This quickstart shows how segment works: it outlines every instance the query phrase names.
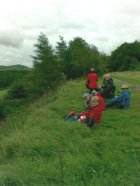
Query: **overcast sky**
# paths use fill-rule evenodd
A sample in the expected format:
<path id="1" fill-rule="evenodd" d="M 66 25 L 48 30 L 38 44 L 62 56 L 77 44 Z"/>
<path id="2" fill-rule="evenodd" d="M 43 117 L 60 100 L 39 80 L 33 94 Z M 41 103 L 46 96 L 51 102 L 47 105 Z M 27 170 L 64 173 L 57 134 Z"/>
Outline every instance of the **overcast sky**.
<path id="1" fill-rule="evenodd" d="M 8 65 L 21 64 L 29 66 L 32 66 L 32 61 L 31 56 L 33 52 L 33 46 L 38 36 L 42 31 L 48 38 L 50 43 L 54 46 L 59 39 L 59 35 L 63 36 L 67 42 L 71 40 L 77 36 L 81 37 L 86 40 L 90 44 L 95 45 L 99 50 L 108 54 L 121 44 L 125 42 L 132 42 L 136 40 L 140 40 L 140 0 L 23 0 L 0 0 L 0 65 Z"/>

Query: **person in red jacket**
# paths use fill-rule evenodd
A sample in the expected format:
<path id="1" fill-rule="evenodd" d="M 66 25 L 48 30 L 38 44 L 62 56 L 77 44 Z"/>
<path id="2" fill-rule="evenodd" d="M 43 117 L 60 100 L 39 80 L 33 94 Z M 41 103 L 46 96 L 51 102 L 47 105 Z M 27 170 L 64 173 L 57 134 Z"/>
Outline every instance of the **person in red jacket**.
<path id="1" fill-rule="evenodd" d="M 102 114 L 102 110 L 99 104 L 99 100 L 98 96 L 93 96 L 91 102 L 91 107 L 89 108 L 85 111 L 77 115 L 79 116 L 77 117 L 86 116 L 85 120 L 82 122 L 86 123 L 89 128 L 91 128 L 95 125 L 99 124 L 101 119 Z"/>
<path id="2" fill-rule="evenodd" d="M 90 90 L 90 94 L 91 93 L 93 89 L 97 90 L 97 86 L 98 76 L 96 73 L 94 68 L 92 68 L 91 67 L 90 72 L 87 77 L 86 83 L 86 87 Z"/>
<path id="3" fill-rule="evenodd" d="M 91 93 L 92 96 L 98 96 L 99 100 L 99 104 L 101 108 L 102 112 L 103 111 L 106 109 L 106 105 L 104 99 L 101 95 L 101 93 L 96 91 L 97 90 L 93 90 Z"/>

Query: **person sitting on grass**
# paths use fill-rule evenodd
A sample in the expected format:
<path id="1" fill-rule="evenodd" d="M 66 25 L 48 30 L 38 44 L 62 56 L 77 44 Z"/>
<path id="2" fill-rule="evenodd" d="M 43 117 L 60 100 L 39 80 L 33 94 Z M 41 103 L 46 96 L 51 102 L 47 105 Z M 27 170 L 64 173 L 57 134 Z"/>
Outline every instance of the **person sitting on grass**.
<path id="1" fill-rule="evenodd" d="M 129 108 L 130 104 L 130 96 L 131 94 L 128 90 L 128 86 L 124 84 L 124 86 L 123 84 L 121 88 L 122 90 L 122 91 L 120 95 L 115 97 L 116 98 L 111 99 L 106 105 L 107 109 L 109 107 L 115 108 L 119 108 L 124 109 Z"/>
<path id="2" fill-rule="evenodd" d="M 101 107 L 99 105 L 99 100 L 98 96 L 92 96 L 90 103 L 90 107 L 85 111 L 79 114 L 78 113 L 78 118 L 83 117 L 86 119 L 82 121 L 83 123 L 87 124 L 87 127 L 91 128 L 95 125 L 99 124 L 101 119 L 102 113 Z"/>
<path id="3" fill-rule="evenodd" d="M 100 106 L 102 111 L 104 111 L 106 109 L 106 105 L 104 99 L 101 95 L 101 93 L 96 91 L 97 90 L 93 90 L 91 93 L 91 97 L 94 96 L 98 96 L 99 100 L 99 106 Z"/>
<path id="4" fill-rule="evenodd" d="M 115 95 L 115 89 L 116 89 L 114 85 L 113 84 L 113 80 L 110 76 L 110 74 L 105 74 L 103 77 L 104 81 L 103 79 L 103 84 L 101 86 L 101 95 L 105 98 L 113 98 Z"/>
<path id="5" fill-rule="evenodd" d="M 90 103 L 91 105 L 87 110 L 78 114 L 77 114 L 73 111 L 69 112 L 69 114 L 65 115 L 64 118 L 65 121 L 78 121 L 80 123 L 86 124 L 87 126 L 87 127 L 91 128 L 96 125 L 100 123 L 101 118 L 102 114 L 102 110 L 100 106 L 99 105 L 99 100 L 98 96 L 93 96 Z"/>
<path id="6" fill-rule="evenodd" d="M 90 106 L 90 101 L 91 97 L 89 93 L 84 93 L 82 97 L 83 97 L 84 101 L 85 105 L 84 103 L 85 107 L 85 110 L 89 108 Z"/>

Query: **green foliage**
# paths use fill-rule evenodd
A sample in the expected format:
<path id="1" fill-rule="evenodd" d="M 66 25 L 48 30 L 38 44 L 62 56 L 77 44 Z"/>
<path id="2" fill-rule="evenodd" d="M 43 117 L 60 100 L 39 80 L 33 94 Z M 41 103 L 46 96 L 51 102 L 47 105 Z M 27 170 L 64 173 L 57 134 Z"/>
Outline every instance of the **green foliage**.
<path id="1" fill-rule="evenodd" d="M 37 43 L 36 45 L 35 43 L 35 55 L 33 56 L 34 62 L 34 67 L 33 72 L 34 82 L 36 86 L 40 89 L 42 89 L 46 90 L 51 87 L 54 87 L 54 83 L 55 84 L 64 78 L 64 76 L 62 72 L 61 73 L 60 65 L 55 55 L 54 54 L 52 47 L 51 47 L 47 38 L 42 32 L 38 38 Z"/>
<path id="2" fill-rule="evenodd" d="M 140 42 L 136 41 L 132 43 L 124 43 L 115 50 L 112 53 L 109 60 L 108 67 L 110 71 L 118 71 L 135 70 L 139 70 L 140 68 Z"/>
<path id="3" fill-rule="evenodd" d="M 12 99 L 21 99 L 29 97 L 28 96 L 27 92 L 22 84 L 19 84 L 19 82 L 17 83 L 18 82 L 14 83 L 11 87 L 8 92 L 8 97 Z"/>
<path id="4" fill-rule="evenodd" d="M 30 72 L 27 70 L 8 70 L 4 69 L 6 70 L 1 70 L 0 73 L 0 88 L 5 88 L 9 86 L 15 81 L 20 79 L 24 76 Z"/>
<path id="5" fill-rule="evenodd" d="M 58 41 L 56 47 L 55 48 L 55 52 L 58 60 L 61 66 L 63 72 L 65 71 L 65 67 L 64 69 L 67 58 L 66 60 L 67 49 L 67 45 L 66 42 L 62 36 L 59 36 L 60 41 Z"/>
<path id="6" fill-rule="evenodd" d="M 109 56 L 108 56 L 104 53 L 100 53 L 100 60 L 99 67 L 100 71 L 99 69 L 101 75 L 102 74 L 109 72 L 108 71 L 107 65 L 109 60 Z"/>
<path id="7" fill-rule="evenodd" d="M 91 67 L 95 67 L 97 72 L 100 73 L 99 66 L 100 59 L 99 57 L 99 53 L 96 47 L 94 46 L 90 46 L 86 41 L 79 37 L 75 37 L 71 42 L 70 40 L 68 48 L 66 55 L 65 65 L 64 70 L 65 68 L 65 73 L 67 74 L 68 78 L 74 78 L 82 76 L 85 76 L 88 72 Z"/>

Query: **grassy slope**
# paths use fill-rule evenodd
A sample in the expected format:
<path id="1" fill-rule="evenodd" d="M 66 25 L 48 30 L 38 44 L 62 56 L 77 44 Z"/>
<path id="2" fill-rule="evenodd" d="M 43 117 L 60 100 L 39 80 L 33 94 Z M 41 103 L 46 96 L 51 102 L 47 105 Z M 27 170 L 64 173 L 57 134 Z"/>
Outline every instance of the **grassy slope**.
<path id="1" fill-rule="evenodd" d="M 73 110 L 78 112 L 82 110 L 83 104 L 81 96 L 86 90 L 84 87 L 85 82 L 81 80 L 70 81 L 54 93 L 44 96 L 33 104 L 20 115 L 8 120 L 1 129 L 0 142 L 0 185 L 14 185 L 53 186 L 65 185 L 72 186 L 103 186 L 119 186 L 117 185 L 135 186 L 140 184 L 139 175 L 139 144 L 139 105 L 136 103 L 140 102 L 140 95 L 132 89 L 132 100 L 130 109 L 126 110 L 106 110 L 103 115 L 101 125 L 95 129 L 91 130 L 81 124 L 73 122 L 65 122 L 63 119 L 63 115 Z"/>
<path id="2" fill-rule="evenodd" d="M 131 71 L 133 72 L 129 71 L 125 71 L 127 72 L 115 72 L 111 73 L 114 78 L 120 79 L 130 83 L 139 84 L 140 86 L 140 71 Z"/>
<path id="3" fill-rule="evenodd" d="M 7 93 L 7 89 L 2 89 L 4 90 L 0 90 L 0 99 L 4 99 L 3 98 L 6 94 Z"/>

